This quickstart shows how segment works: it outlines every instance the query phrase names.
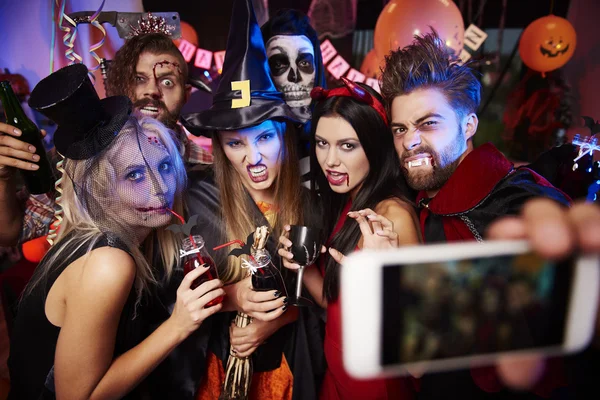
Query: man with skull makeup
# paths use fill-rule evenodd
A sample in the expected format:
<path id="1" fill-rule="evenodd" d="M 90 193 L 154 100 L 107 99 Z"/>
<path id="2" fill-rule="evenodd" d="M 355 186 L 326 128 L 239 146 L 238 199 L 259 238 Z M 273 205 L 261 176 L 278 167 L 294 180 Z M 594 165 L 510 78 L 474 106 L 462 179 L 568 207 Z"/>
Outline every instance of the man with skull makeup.
<path id="1" fill-rule="evenodd" d="M 310 104 L 310 92 L 314 85 L 315 76 L 314 55 L 314 50 L 309 40 L 304 35 L 294 36 L 288 36 L 278 35 L 269 40 L 268 44 L 271 54 L 269 61 L 272 76 L 278 88 L 283 94 L 286 101 L 290 106 L 299 107 Z"/>
<path id="2" fill-rule="evenodd" d="M 298 116 L 303 123 L 308 122 L 311 117 L 309 107 L 311 102 L 310 93 L 314 86 L 325 86 L 325 72 L 317 33 L 311 25 L 307 16 L 298 10 L 284 9 L 278 12 L 261 27 L 262 34 L 266 49 L 271 75 L 277 89 L 283 93 L 286 102 Z"/>
<path id="3" fill-rule="evenodd" d="M 316 31 L 310 24 L 308 16 L 298 10 L 288 9 L 281 9 L 261 27 L 262 34 L 266 49 L 271 76 L 277 89 L 282 92 L 285 100 L 299 120 L 304 124 L 299 140 L 300 173 L 303 181 L 308 181 L 307 175 L 309 171 L 309 140 L 311 113 L 310 108 L 311 99 L 310 93 L 314 86 L 326 87 L 326 79 L 319 39 Z"/>

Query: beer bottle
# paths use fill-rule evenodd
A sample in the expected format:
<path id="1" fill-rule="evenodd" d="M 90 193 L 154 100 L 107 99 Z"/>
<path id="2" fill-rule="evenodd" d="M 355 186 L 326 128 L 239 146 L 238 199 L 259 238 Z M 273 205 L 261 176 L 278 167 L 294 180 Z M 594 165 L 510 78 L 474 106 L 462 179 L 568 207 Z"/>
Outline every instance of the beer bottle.
<path id="1" fill-rule="evenodd" d="M 40 158 L 37 164 L 40 168 L 36 170 L 19 170 L 22 175 L 23 179 L 28 190 L 31 194 L 41 194 L 49 192 L 53 189 L 55 180 L 51 166 L 48 160 L 39 129 L 26 115 L 17 97 L 13 91 L 9 81 L 0 81 L 0 98 L 5 114 L 7 123 L 20 129 L 22 133 L 18 139 L 34 146 L 37 154 Z"/>

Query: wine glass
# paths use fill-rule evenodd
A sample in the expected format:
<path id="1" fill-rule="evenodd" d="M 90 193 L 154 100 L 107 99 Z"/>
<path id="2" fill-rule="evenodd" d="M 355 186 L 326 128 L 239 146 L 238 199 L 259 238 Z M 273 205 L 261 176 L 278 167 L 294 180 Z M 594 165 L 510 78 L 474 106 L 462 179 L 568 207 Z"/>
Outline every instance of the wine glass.
<path id="1" fill-rule="evenodd" d="M 319 256 L 322 243 L 322 233 L 320 229 L 298 225 L 292 225 L 290 228 L 289 240 L 293 243 L 289 250 L 293 255 L 293 259 L 300 267 L 298 270 L 296 288 L 296 293 L 290 300 L 289 304 L 297 306 L 308 306 L 313 304 L 312 301 L 301 296 L 301 292 L 304 268 L 313 264 Z"/>

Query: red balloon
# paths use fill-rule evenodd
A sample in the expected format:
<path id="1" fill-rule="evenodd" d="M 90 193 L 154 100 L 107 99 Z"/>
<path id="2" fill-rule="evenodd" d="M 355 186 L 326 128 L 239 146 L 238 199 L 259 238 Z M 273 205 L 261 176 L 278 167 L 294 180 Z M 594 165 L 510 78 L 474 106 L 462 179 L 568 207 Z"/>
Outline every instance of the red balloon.
<path id="1" fill-rule="evenodd" d="M 195 30 L 189 23 L 180 20 L 181 32 L 181 38 L 173 40 L 176 46 L 178 46 L 182 38 L 197 47 L 199 46 L 198 36 Z"/>
<path id="2" fill-rule="evenodd" d="M 435 29 L 440 37 L 458 56 L 463 48 L 464 32 L 464 23 L 459 9 L 452 0 L 391 0 L 383 9 L 377 21 L 374 33 L 374 45 L 378 55 L 383 57 L 393 50 L 404 47 L 412 43 L 415 35 L 422 35 L 431 31 L 431 27 Z"/>
<path id="3" fill-rule="evenodd" d="M 22 243 L 22 252 L 24 257 L 29 261 L 34 263 L 38 263 L 44 256 L 50 247 L 50 244 L 46 241 L 47 236 L 44 236 Z"/>
<path id="4" fill-rule="evenodd" d="M 519 43 L 519 53 L 524 64 L 532 70 L 544 73 L 550 71 L 560 68 L 571 58 L 575 50 L 576 44 L 576 34 L 575 30 L 568 20 L 552 15 L 548 15 L 534 21 L 529 25 L 524 30 Z"/>

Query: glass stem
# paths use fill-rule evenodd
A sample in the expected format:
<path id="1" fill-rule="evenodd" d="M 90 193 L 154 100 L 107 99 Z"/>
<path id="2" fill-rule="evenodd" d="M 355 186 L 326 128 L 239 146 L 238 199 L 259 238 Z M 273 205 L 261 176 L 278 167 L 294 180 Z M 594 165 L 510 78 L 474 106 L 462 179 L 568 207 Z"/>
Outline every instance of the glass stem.
<path id="1" fill-rule="evenodd" d="M 302 284 L 304 269 L 305 268 L 304 266 L 300 266 L 300 267 L 298 270 L 297 282 L 296 287 L 296 298 L 299 299 L 301 298 L 301 292 Z"/>

